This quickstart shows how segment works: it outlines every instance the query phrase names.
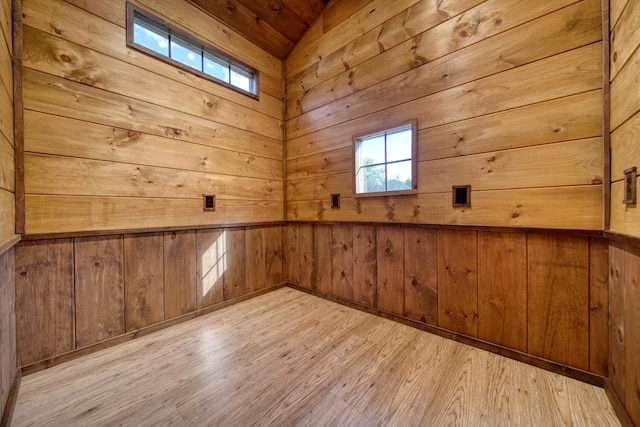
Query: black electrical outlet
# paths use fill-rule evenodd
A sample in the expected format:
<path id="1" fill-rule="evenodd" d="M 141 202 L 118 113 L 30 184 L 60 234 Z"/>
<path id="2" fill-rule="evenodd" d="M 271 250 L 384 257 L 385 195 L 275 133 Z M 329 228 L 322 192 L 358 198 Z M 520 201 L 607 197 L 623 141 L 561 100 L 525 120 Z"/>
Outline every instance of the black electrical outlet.
<path id="1" fill-rule="evenodd" d="M 465 185 L 463 186 L 453 186 L 453 201 L 452 203 L 453 207 L 471 207 L 471 197 L 470 199 L 471 192 L 471 185 Z"/>
<path id="2" fill-rule="evenodd" d="M 205 211 L 215 211 L 215 195 L 214 195 L 207 194 L 203 195 L 203 204 L 204 202 L 203 209 Z"/>
<path id="3" fill-rule="evenodd" d="M 636 204 L 637 200 L 637 169 L 635 166 L 624 171 L 625 178 L 624 181 L 624 198 L 623 203 L 628 204 Z"/>
<path id="4" fill-rule="evenodd" d="M 340 194 L 331 194 L 331 208 L 334 209 L 339 209 L 340 207 Z"/>

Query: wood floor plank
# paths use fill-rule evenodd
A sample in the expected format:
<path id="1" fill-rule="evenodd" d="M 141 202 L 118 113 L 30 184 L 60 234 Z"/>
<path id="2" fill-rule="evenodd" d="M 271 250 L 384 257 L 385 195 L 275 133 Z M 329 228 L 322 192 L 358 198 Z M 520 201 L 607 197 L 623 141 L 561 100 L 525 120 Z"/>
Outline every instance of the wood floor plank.
<path id="1" fill-rule="evenodd" d="M 23 377 L 12 425 L 311 425 L 403 425 L 465 425 L 518 426 L 551 425 L 620 426 L 602 389 L 340 305 L 288 288 L 282 288 L 269 293 L 114 347 Z"/>

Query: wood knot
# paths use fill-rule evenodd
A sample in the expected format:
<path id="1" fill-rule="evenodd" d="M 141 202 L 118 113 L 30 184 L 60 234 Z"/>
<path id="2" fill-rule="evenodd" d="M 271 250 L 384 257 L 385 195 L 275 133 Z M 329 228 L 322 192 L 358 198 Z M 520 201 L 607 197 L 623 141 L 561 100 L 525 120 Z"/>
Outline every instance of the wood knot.
<path id="1" fill-rule="evenodd" d="M 494 25 L 497 26 L 502 25 L 503 21 L 503 19 L 502 18 L 498 18 L 494 21 Z"/>
<path id="2" fill-rule="evenodd" d="M 515 212 L 513 213 L 512 214 L 512 218 L 515 219 L 519 217 L 520 215 L 519 213 Z"/>
<path id="3" fill-rule="evenodd" d="M 450 313 L 450 310 L 445 310 L 445 314 L 448 315 L 450 315 L 451 311 Z"/>
<path id="4" fill-rule="evenodd" d="M 415 287 L 419 286 L 418 285 L 418 282 L 415 277 L 413 279 L 412 277 L 411 285 Z"/>
<path id="5" fill-rule="evenodd" d="M 57 28 L 54 28 L 54 32 L 58 35 L 61 35 L 62 33 L 62 31 Z"/>
<path id="6" fill-rule="evenodd" d="M 616 62 L 617 60 L 617 52 L 614 52 L 613 55 L 612 60 L 613 58 L 613 62 Z"/>
<path id="7" fill-rule="evenodd" d="M 171 236 L 171 240 L 175 240 L 177 237 L 177 235 L 174 231 Z"/>
<path id="8" fill-rule="evenodd" d="M 26 271 L 22 271 L 21 273 L 20 271 L 20 275 L 23 277 L 27 276 L 27 272 Z"/>
<path id="9" fill-rule="evenodd" d="M 98 267 L 102 264 L 98 261 L 96 261 L 94 264 L 95 267 Z"/>
<path id="10" fill-rule="evenodd" d="M 66 54 L 62 54 L 60 57 L 60 59 L 64 62 L 68 63 L 71 62 L 71 58 L 67 55 Z"/>
<path id="11" fill-rule="evenodd" d="M 341 277 L 344 278 L 346 277 L 346 275 L 344 271 L 341 271 Z"/>
<path id="12" fill-rule="evenodd" d="M 209 101 L 206 103 L 207 107 L 211 108 L 213 107 L 213 103 L 212 103 Z"/>
<path id="13" fill-rule="evenodd" d="M 385 254 L 390 255 L 393 251 L 394 250 L 390 247 L 387 247 L 385 250 Z"/>
<path id="14" fill-rule="evenodd" d="M 344 251 L 347 251 L 348 250 L 348 246 L 347 244 L 343 244 L 342 248 L 343 248 Z"/>

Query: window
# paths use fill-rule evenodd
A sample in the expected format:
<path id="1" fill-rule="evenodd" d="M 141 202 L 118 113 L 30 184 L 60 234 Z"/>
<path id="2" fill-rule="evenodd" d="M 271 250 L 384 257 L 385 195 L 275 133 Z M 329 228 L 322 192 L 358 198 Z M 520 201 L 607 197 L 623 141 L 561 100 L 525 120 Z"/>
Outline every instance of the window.
<path id="1" fill-rule="evenodd" d="M 417 121 L 413 120 L 402 124 L 383 130 L 356 136 L 354 137 L 355 181 L 355 195 L 364 195 L 374 193 L 415 194 L 417 188 L 416 171 Z"/>
<path id="2" fill-rule="evenodd" d="M 184 33 L 172 27 L 159 18 L 129 2 L 127 2 L 127 46 L 138 50 L 204 78 L 211 80 L 258 99 L 258 72 L 236 60 Z"/>

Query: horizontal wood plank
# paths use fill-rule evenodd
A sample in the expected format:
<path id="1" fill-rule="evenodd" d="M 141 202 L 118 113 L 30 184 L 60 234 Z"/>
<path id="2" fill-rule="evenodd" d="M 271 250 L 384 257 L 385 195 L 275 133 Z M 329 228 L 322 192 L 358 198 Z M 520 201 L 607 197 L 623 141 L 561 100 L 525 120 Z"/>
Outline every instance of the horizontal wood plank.
<path id="1" fill-rule="evenodd" d="M 234 152 L 247 154 L 244 158 L 248 161 L 254 156 L 277 160 L 282 160 L 282 141 L 266 137 L 193 117 L 176 112 L 176 117 L 159 119 L 162 121 L 167 120 L 166 125 L 160 125 L 154 118 L 150 108 L 139 116 L 139 120 L 125 122 L 116 117 L 110 120 L 107 110 L 98 105 L 91 111 L 73 112 L 69 109 L 74 119 L 54 115 L 55 106 L 51 104 L 46 106 L 31 98 L 31 102 L 38 104 L 46 113 L 25 109 L 25 151 L 122 162 L 124 161 L 160 166 L 167 165 L 176 165 L 174 159 L 178 156 L 177 151 L 200 151 L 203 158 L 213 154 L 217 156 L 230 156 Z M 163 115 L 162 110 L 156 110 L 157 115 Z M 92 123 L 96 119 L 104 124 Z M 56 98 L 57 94 L 51 94 L 51 99 Z M 186 143 L 198 144 L 204 147 L 195 146 Z M 205 147 L 213 148 L 208 153 Z M 275 169 L 282 169 L 281 164 Z M 165 110 L 172 116 L 173 112 Z"/>
<path id="2" fill-rule="evenodd" d="M 282 181 L 253 177 L 225 175 L 229 172 L 244 173 L 240 170 L 253 170 L 247 175 L 267 175 L 271 177 L 277 170 L 263 159 L 249 165 L 238 156 L 227 156 L 238 160 L 219 164 L 222 159 L 214 156 L 209 157 L 214 161 L 205 160 L 196 153 L 181 150 L 181 153 L 191 158 L 189 163 L 196 166 L 199 159 L 199 164 L 209 165 L 219 170 L 208 172 L 178 169 L 166 167 L 155 167 L 124 163 L 118 163 L 33 154 L 25 154 L 25 190 L 27 194 L 50 194 L 71 195 L 174 198 L 197 198 L 209 193 L 214 194 L 221 199 L 268 200 L 283 200 Z M 257 172 L 262 167 L 264 172 Z"/>
<path id="3" fill-rule="evenodd" d="M 444 125 L 426 128 L 419 121 L 418 148 L 418 159 L 422 161 L 513 148 L 599 136 L 602 132 L 602 92 L 598 90 L 580 94 L 472 118 Z M 364 121 L 357 121 L 357 124 L 347 123 L 287 141 L 287 158 L 292 159 L 335 149 L 351 147 L 352 141 L 351 135 L 357 132 L 357 126 L 364 126 Z M 382 125 L 392 123 L 383 119 Z"/>
<path id="4" fill-rule="evenodd" d="M 15 153 L 13 146 L 2 136 L 0 134 L 0 189 L 10 192 L 14 192 L 15 186 L 15 165 L 14 161 Z"/>
<path id="5" fill-rule="evenodd" d="M 389 86 L 388 90 L 393 89 L 392 95 L 386 96 L 376 93 L 369 97 L 363 92 L 309 112 L 287 122 L 287 136 L 293 138 L 356 119 L 365 117 L 369 127 L 377 121 L 376 115 L 383 115 L 387 118 L 393 118 L 395 122 L 405 119 L 408 111 L 417 116 L 420 128 L 430 127 L 544 101 L 549 99 L 572 95 L 600 88 L 602 84 L 601 77 L 602 43 L 595 43 L 587 46 L 477 80 L 472 82 L 419 98 L 414 90 L 409 90 L 405 85 L 402 92 L 396 91 L 397 86 Z M 428 107 L 433 105 L 440 105 L 437 110 Z M 419 78 L 412 85 L 419 84 Z"/>
<path id="6" fill-rule="evenodd" d="M 633 54 L 628 60 L 625 67 L 620 70 L 616 77 L 611 83 L 611 105 L 610 109 L 611 119 L 611 130 L 614 131 L 622 124 L 640 111 L 640 97 L 638 97 L 636 89 L 640 84 L 640 76 L 637 71 L 640 67 L 640 49 L 636 49 Z"/>
<path id="7" fill-rule="evenodd" d="M 622 11 L 616 22 L 612 22 L 610 49 L 611 61 L 611 65 L 610 78 L 613 80 L 625 65 L 633 53 L 640 45 L 640 25 L 638 25 L 638 17 L 640 14 L 640 5 L 634 1 L 630 1 Z M 612 11 L 612 17 L 614 12 L 616 11 Z"/>
<path id="8" fill-rule="evenodd" d="M 622 180 L 624 177 L 624 170 L 636 166 L 640 166 L 640 146 L 637 142 L 640 137 L 640 111 L 611 134 L 611 180 L 614 181 Z"/>
<path id="9" fill-rule="evenodd" d="M 355 199 L 341 199 L 341 209 L 330 209 L 329 201 L 292 201 L 287 203 L 287 221 L 338 221 L 449 224 L 566 229 L 601 230 L 602 213 L 601 209 L 602 187 L 598 185 L 585 186 L 531 189 L 484 191 L 472 192 L 472 208 L 451 208 L 452 193 L 424 194 L 416 196 Z"/>
<path id="10" fill-rule="evenodd" d="M 473 190 L 485 190 L 599 184 L 603 183 L 603 166 L 601 157 L 602 145 L 602 137 L 583 140 L 558 143 L 518 149 L 492 152 L 424 162 L 418 164 L 418 189 L 420 193 L 450 192 L 452 185 L 471 185 Z"/>
<path id="11" fill-rule="evenodd" d="M 351 106 L 360 104 L 366 100 L 370 103 L 381 98 L 398 104 L 519 66 L 578 47 L 601 40 L 601 9 L 599 0 L 586 0 L 552 14 L 544 15 L 557 6 L 557 2 L 539 2 L 540 8 L 524 8 L 514 7 L 518 0 L 499 1 L 499 8 L 507 13 L 486 14 L 487 2 L 455 19 L 451 19 L 391 49 L 385 51 L 362 64 L 350 67 L 339 75 L 312 87 L 305 86 L 305 91 L 298 97 L 290 97 L 287 106 L 289 118 L 308 112 L 356 93 L 363 92 L 363 97 L 351 96 L 348 102 Z M 539 34 L 538 43 L 530 44 L 530 34 Z M 474 67 L 462 67 L 458 64 L 474 63 Z M 470 49 L 462 49 L 472 43 L 477 43 Z M 542 15 L 539 19 L 527 21 Z"/>
<path id="12" fill-rule="evenodd" d="M 51 196 L 27 195 L 26 203 L 27 234 L 41 234 L 86 231 L 135 229 L 192 226 L 219 225 L 233 223 L 273 222 L 281 221 L 283 216 L 282 202 L 276 201 L 221 200 L 217 202 L 215 212 L 203 212 L 203 202 L 201 197 L 197 199 L 187 199 L 106 197 L 76 196 Z M 171 222 L 167 223 L 167 218 L 171 218 Z"/>
<path id="13" fill-rule="evenodd" d="M 610 231 L 632 236 L 640 236 L 640 212 L 635 205 L 628 205 L 623 203 L 624 197 L 624 181 L 618 181 L 611 184 L 611 224 Z"/>

